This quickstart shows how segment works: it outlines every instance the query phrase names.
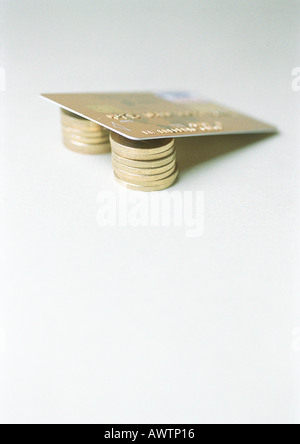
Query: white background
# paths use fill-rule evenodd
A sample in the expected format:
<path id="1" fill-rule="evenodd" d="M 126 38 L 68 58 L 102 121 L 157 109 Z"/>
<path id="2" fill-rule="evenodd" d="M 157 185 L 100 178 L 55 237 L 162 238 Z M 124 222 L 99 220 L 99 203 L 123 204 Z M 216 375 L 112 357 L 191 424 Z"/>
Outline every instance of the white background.
<path id="1" fill-rule="evenodd" d="M 300 2 L 292 0 L 150 0 L 0 0 L 1 79 L 0 222 L 0 273 L 0 421 L 6 423 L 244 423 L 300 423 L 299 359 L 300 355 L 299 272 L 299 93 L 291 89 L 291 70 L 300 65 L 299 38 Z M 127 227 L 101 228 L 97 223 L 97 195 L 102 191 L 120 192 L 113 180 L 110 156 L 83 156 L 67 151 L 61 142 L 58 108 L 38 98 L 41 92 L 123 91 L 189 89 L 278 126 L 280 134 L 272 137 L 236 136 L 204 138 L 178 142 L 180 179 L 172 190 L 205 192 L 205 231 L 201 238 L 187 239 L 184 228 Z"/>

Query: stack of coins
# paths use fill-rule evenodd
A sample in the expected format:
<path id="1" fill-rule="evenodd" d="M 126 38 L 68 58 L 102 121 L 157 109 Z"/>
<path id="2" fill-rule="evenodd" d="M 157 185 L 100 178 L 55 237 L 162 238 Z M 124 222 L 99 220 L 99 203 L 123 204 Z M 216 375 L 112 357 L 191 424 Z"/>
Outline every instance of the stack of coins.
<path id="1" fill-rule="evenodd" d="M 62 109 L 61 116 L 63 139 L 64 145 L 68 148 L 79 153 L 88 154 L 102 154 L 110 151 L 109 132 L 108 130 L 97 124 L 70 112 Z"/>
<path id="2" fill-rule="evenodd" d="M 174 145 L 174 139 L 161 139 L 136 141 L 128 139 L 115 133 L 111 133 L 110 137 L 113 167 L 116 180 L 122 185 L 129 189 L 140 191 L 157 191 L 165 189 L 169 187 L 175 182 L 178 175 L 178 170 L 176 162 L 176 153 Z"/>

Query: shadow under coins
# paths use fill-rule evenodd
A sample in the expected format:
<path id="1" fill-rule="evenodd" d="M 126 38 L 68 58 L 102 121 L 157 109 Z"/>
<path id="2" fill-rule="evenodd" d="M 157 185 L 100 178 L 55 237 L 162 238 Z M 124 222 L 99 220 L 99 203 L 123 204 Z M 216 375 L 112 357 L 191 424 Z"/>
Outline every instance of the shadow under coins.
<path id="1" fill-rule="evenodd" d="M 226 135 L 207 136 L 179 138 L 176 141 L 177 161 L 180 172 L 180 174 L 185 174 L 187 170 L 200 164 L 213 160 L 217 158 L 234 152 L 240 149 L 249 148 L 257 143 L 258 143 L 277 134 L 277 133 L 258 134 L 248 134 Z"/>

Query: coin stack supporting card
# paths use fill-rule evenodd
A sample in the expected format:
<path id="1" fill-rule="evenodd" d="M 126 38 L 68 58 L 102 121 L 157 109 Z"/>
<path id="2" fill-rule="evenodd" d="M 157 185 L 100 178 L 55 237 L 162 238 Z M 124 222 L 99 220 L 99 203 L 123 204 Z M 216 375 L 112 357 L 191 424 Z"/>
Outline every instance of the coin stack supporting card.
<path id="1" fill-rule="evenodd" d="M 63 139 L 64 145 L 68 148 L 79 153 L 86 154 L 102 154 L 110 151 L 109 131 L 100 125 L 65 110 L 62 109 L 61 116 Z"/>
<path id="2" fill-rule="evenodd" d="M 112 153 L 112 160 L 115 177 L 120 184 L 129 189 L 139 191 L 157 191 L 165 189 L 173 185 L 177 178 L 178 174 L 178 170 L 176 162 L 176 153 L 173 139 L 139 140 L 130 140 L 118 134 L 111 132 L 110 138 Z"/>

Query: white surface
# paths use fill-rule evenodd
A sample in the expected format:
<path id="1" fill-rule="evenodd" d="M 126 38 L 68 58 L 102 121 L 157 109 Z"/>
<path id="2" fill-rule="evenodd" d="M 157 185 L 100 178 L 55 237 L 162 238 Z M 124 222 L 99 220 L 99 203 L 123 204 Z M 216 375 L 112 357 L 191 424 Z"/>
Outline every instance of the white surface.
<path id="1" fill-rule="evenodd" d="M 6 78 L 6 92 L 1 92 L 0 211 L 1 222 L 0 341 L 0 421 L 6 423 L 72 422 L 127 423 L 185 423 L 300 422 L 299 361 L 300 353 L 299 272 L 299 94 L 291 89 L 291 70 L 299 65 L 299 0 L 205 1 L 193 0 L 133 1 L 1 0 L 1 23 L 0 30 L 2 78 Z M 88 157 L 74 154 L 62 147 L 57 108 L 39 99 L 40 92 L 182 89 L 197 90 L 211 98 L 279 126 L 280 135 L 264 139 L 247 136 L 203 139 L 178 145 L 181 178 L 172 190 L 205 191 L 205 230 L 202 238 L 188 239 L 183 228 L 100 228 L 96 219 L 99 208 L 97 197 L 100 191 L 120 192 L 112 178 L 110 156 Z"/>

